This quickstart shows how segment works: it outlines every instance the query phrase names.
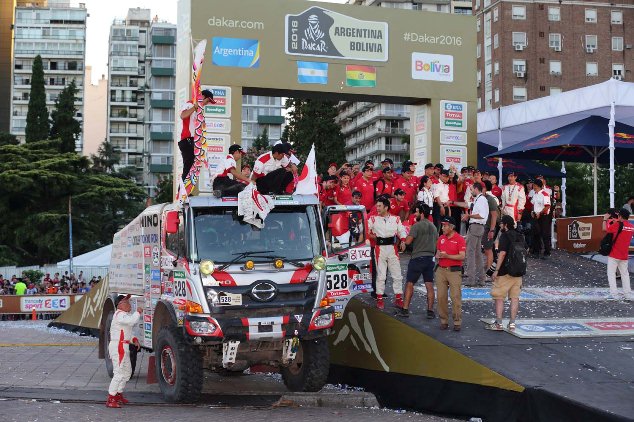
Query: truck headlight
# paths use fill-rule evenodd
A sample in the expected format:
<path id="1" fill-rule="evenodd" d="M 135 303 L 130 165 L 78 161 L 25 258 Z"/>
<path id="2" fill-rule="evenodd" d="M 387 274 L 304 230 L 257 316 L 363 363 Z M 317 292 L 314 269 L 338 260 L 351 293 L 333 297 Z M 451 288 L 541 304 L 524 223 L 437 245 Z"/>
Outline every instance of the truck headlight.
<path id="1" fill-rule="evenodd" d="M 200 262 L 199 268 L 201 273 L 205 275 L 210 275 L 214 272 L 215 266 L 213 261 L 209 260 L 204 260 Z"/>
<path id="2" fill-rule="evenodd" d="M 318 255 L 313 258 L 313 268 L 317 270 L 317 271 L 321 271 L 325 269 L 326 267 L 326 260 L 323 256 L 319 255 Z"/>

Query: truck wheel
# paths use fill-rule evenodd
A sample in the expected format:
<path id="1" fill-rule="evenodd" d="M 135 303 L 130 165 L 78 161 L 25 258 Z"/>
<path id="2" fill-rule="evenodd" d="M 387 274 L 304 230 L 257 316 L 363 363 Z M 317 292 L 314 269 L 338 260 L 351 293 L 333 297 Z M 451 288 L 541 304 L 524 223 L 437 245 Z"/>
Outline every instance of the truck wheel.
<path id="1" fill-rule="evenodd" d="M 203 384 L 203 375 L 202 360 L 198 351 L 185 341 L 181 328 L 173 327 L 162 327 L 158 334 L 155 353 L 156 361 L 156 374 L 160 388 L 165 399 L 170 402 L 192 403 L 199 399 Z"/>
<path id="2" fill-rule="evenodd" d="M 106 369 L 109 377 L 112 378 L 113 376 L 113 366 L 111 358 L 109 354 L 110 330 L 114 314 L 113 312 L 110 312 L 107 317 L 105 323 L 104 333 L 103 334 L 104 338 L 103 345 Z"/>
<path id="3" fill-rule="evenodd" d="M 281 369 L 282 376 L 285 384 L 290 391 L 305 392 L 319 392 L 326 383 L 329 371 L 330 362 L 329 353 L 329 349 L 326 337 L 322 337 L 311 340 L 302 340 L 295 360 L 287 367 Z"/>

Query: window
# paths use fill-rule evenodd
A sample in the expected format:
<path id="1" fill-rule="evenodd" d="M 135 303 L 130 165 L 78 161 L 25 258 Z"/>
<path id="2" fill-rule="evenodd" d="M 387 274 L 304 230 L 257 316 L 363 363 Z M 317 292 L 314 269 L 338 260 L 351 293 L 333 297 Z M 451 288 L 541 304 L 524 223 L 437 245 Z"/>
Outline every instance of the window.
<path id="1" fill-rule="evenodd" d="M 499 45 L 499 38 L 497 33 L 495 34 L 494 35 L 494 39 L 493 41 L 494 49 L 497 49 Z"/>
<path id="2" fill-rule="evenodd" d="M 481 97 L 478 97 L 477 100 L 477 107 L 479 111 L 481 109 L 481 105 L 482 101 L 481 102 Z"/>
<path id="3" fill-rule="evenodd" d="M 477 32 L 480 32 L 481 28 L 481 21 L 479 17 L 478 17 L 476 21 L 476 28 Z"/>
<path id="4" fill-rule="evenodd" d="M 587 76 L 598 76 L 598 63 L 594 62 L 586 62 L 586 72 Z"/>
<path id="5" fill-rule="evenodd" d="M 481 46 L 482 45 L 478 44 L 477 45 L 476 57 L 479 58 L 481 57 Z"/>
<path id="6" fill-rule="evenodd" d="M 498 75 L 499 73 L 499 62 L 495 62 L 494 65 L 494 74 Z"/>
<path id="7" fill-rule="evenodd" d="M 526 46 L 527 42 L 526 41 L 526 33 L 524 32 L 513 32 L 512 35 L 512 41 L 514 46 L 520 45 L 522 46 Z"/>
<path id="8" fill-rule="evenodd" d="M 495 89 L 494 92 L 494 100 L 497 104 L 500 100 L 499 101 L 500 96 L 499 89 Z"/>
<path id="9" fill-rule="evenodd" d="M 477 85 L 479 86 L 481 83 L 481 70 L 478 70 L 477 73 Z"/>
<path id="10" fill-rule="evenodd" d="M 550 87 L 550 96 L 562 93 L 562 89 L 557 87 Z"/>
<path id="11" fill-rule="evenodd" d="M 585 40 L 586 48 L 587 52 L 595 52 L 593 51 L 597 49 L 597 36 L 595 35 L 587 35 L 585 36 Z"/>
<path id="12" fill-rule="evenodd" d="M 560 21 L 560 7 L 549 7 L 548 10 L 548 20 L 551 21 Z"/>
<path id="13" fill-rule="evenodd" d="M 585 22 L 588 23 L 596 23 L 597 21 L 597 10 L 595 9 L 585 9 Z"/>
<path id="14" fill-rule="evenodd" d="M 622 11 L 611 11 L 611 24 L 622 24 L 623 22 L 623 16 Z"/>
<path id="15" fill-rule="evenodd" d="M 512 19 L 519 20 L 525 20 L 526 18 L 526 8 L 525 6 L 513 5 L 512 8 Z"/>
<path id="16" fill-rule="evenodd" d="M 526 61 L 524 60 L 520 60 L 517 59 L 513 60 L 513 72 L 525 72 L 526 70 Z"/>
<path id="17" fill-rule="evenodd" d="M 561 75 L 562 71 L 561 61 L 557 60 L 553 60 L 549 61 L 549 71 L 551 75 Z"/>
<path id="18" fill-rule="evenodd" d="M 612 77 L 616 79 L 620 80 L 623 78 L 624 72 L 624 65 L 622 64 L 612 64 Z"/>
<path id="19" fill-rule="evenodd" d="M 513 89 L 513 100 L 516 101 L 526 101 L 527 99 L 527 91 L 526 87 L 518 87 L 514 86 Z"/>
<path id="20" fill-rule="evenodd" d="M 475 3 L 474 10 L 478 10 L 480 7 L 480 0 L 475 0 Z"/>
<path id="21" fill-rule="evenodd" d="M 623 51 L 623 37 L 612 37 L 612 50 L 615 51 Z"/>
<path id="22" fill-rule="evenodd" d="M 556 51 L 560 51 L 562 50 L 561 39 L 561 34 L 557 33 L 553 33 L 549 34 L 549 47 L 555 50 Z"/>
<path id="23" fill-rule="evenodd" d="M 495 7 L 493 10 L 493 21 L 496 22 L 498 21 L 499 17 L 499 12 L 498 7 Z"/>

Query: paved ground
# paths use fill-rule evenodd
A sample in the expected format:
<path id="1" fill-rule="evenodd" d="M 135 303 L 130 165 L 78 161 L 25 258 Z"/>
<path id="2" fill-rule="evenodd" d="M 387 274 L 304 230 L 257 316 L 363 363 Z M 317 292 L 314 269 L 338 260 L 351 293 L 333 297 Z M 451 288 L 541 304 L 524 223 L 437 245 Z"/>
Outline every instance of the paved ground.
<path id="1" fill-rule="evenodd" d="M 451 421 L 452 419 L 379 408 L 373 395 L 364 391 L 328 385 L 319 393 L 288 393 L 278 374 L 248 374 L 225 377 L 206 373 L 203 395 L 198 405 L 168 405 L 162 399 L 157 384 L 146 384 L 148 352 L 139 353 L 137 370 L 126 389 L 126 396 L 136 403 L 122 410 L 108 409 L 103 405 L 109 381 L 103 361 L 97 358 L 97 340 L 91 337 L 81 337 L 63 330 L 46 327 L 47 321 L 0 322 L 0 421 L 89 421 L 142 420 L 170 421 L 181 419 L 185 409 L 189 418 L 220 418 L 224 420 L 260 420 L 301 421 L 322 418 L 352 421 L 390 421 L 394 420 L 439 421 Z"/>

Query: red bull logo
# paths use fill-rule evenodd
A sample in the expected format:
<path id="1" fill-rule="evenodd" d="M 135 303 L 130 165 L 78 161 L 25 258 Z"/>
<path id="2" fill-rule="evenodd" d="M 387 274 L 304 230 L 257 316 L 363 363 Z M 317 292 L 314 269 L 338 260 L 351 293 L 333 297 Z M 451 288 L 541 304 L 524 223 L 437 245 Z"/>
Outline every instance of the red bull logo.
<path id="1" fill-rule="evenodd" d="M 549 143 L 552 140 L 556 139 L 560 137 L 560 135 L 556 133 L 549 135 L 541 138 L 527 145 L 528 146 L 544 145 Z"/>
<path id="2" fill-rule="evenodd" d="M 616 143 L 623 144 L 634 144 L 634 135 L 626 133 L 620 132 L 614 134 L 614 139 Z"/>

